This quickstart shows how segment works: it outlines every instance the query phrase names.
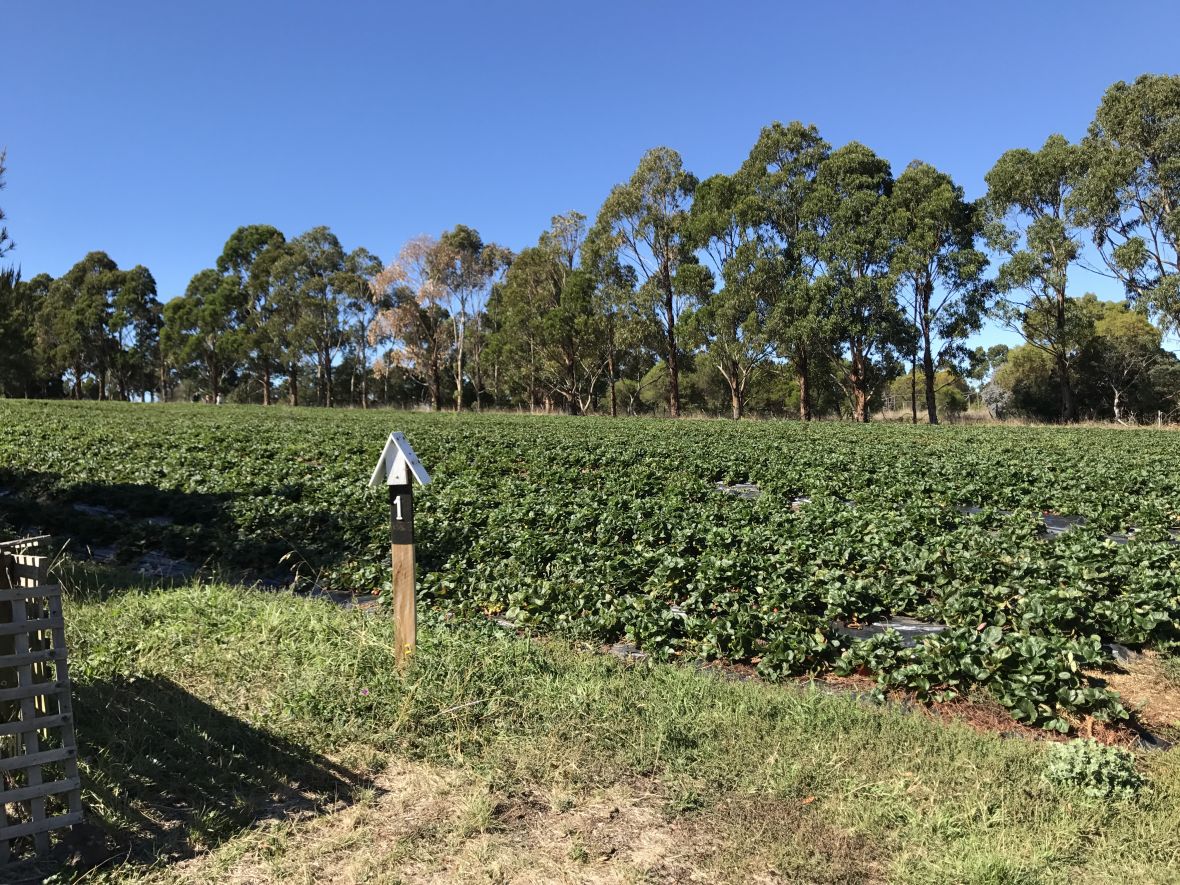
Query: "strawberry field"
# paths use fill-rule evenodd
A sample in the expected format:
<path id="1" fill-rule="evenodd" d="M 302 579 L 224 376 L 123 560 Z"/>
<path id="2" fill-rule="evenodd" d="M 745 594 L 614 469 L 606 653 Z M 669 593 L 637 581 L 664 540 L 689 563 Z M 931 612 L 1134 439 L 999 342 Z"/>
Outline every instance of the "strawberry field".
<path id="1" fill-rule="evenodd" d="M 435 479 L 416 499 L 421 608 L 461 619 L 493 617 L 525 629 L 606 643 L 625 639 L 656 658 L 745 662 L 769 679 L 807 673 L 870 674 L 881 687 L 936 701 L 985 691 L 1021 721 L 1065 732 L 1087 717 L 1119 720 L 1129 715 L 1100 677 L 1115 644 L 1172 653 L 1180 641 L 1180 434 L 1150 430 L 656 421 L 324 412 L 250 408 L 4 402 L 0 402 L 0 533 L 44 531 L 67 543 L 67 555 L 143 571 L 142 562 L 166 561 L 236 580 L 371 593 L 387 582 L 388 501 L 365 483 L 389 430 L 403 429 Z M 886 623 L 901 615 L 929 626 L 915 641 Z"/>

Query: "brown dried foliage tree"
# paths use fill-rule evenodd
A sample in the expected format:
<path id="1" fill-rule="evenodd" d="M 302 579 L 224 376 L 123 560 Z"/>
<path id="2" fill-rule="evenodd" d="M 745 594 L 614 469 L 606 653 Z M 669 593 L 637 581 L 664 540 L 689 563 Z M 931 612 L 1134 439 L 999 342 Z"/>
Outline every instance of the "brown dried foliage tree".
<path id="1" fill-rule="evenodd" d="M 423 382 L 428 390 L 432 409 L 438 412 L 442 405 L 442 377 L 453 343 L 448 312 L 444 306 L 449 294 L 432 271 L 437 262 L 438 240 L 424 235 L 414 238 L 405 244 L 394 261 L 372 280 L 371 285 L 375 296 L 389 293 L 393 306 L 378 313 L 370 328 L 370 342 L 375 343 L 386 340 L 395 342 L 388 357 L 395 364 L 404 367 Z"/>

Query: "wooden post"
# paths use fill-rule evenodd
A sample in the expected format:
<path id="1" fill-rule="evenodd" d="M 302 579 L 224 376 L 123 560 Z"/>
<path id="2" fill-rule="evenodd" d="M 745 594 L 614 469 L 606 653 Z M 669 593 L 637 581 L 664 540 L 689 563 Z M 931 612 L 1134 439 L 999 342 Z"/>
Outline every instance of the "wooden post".
<path id="1" fill-rule="evenodd" d="M 369 481 L 371 487 L 385 485 L 389 488 L 392 580 L 391 588 L 395 622 L 395 661 L 399 669 L 404 669 L 416 651 L 416 569 L 415 562 L 413 482 L 426 485 L 432 480 L 403 434 L 395 431 L 390 435 Z"/>
<path id="2" fill-rule="evenodd" d="M 389 485 L 391 540 L 392 580 L 393 607 L 395 620 L 395 662 L 401 670 L 412 657 L 416 649 L 416 572 L 414 539 L 412 483 Z"/>

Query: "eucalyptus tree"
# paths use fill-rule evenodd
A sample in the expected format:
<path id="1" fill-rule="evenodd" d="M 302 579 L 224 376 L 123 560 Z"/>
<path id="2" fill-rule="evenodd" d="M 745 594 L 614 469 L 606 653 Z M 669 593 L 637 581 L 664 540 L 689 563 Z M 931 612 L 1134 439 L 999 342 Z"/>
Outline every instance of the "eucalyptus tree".
<path id="1" fill-rule="evenodd" d="M 594 299 L 598 312 L 605 320 L 605 346 L 609 408 L 610 417 L 618 416 L 618 384 L 623 374 L 642 375 L 642 371 L 636 371 L 645 361 L 645 353 L 654 352 L 659 345 L 651 343 L 659 337 L 646 312 L 642 315 L 635 309 L 637 278 L 634 268 L 619 261 L 617 254 L 594 257 L 593 251 L 583 247 L 583 268 L 589 272 L 594 283 Z"/>
<path id="2" fill-rule="evenodd" d="M 957 356 L 965 357 L 961 342 L 982 327 L 991 289 L 982 277 L 989 261 L 976 245 L 983 232 L 977 207 L 964 199 L 963 191 L 948 175 L 925 163 L 913 160 L 894 183 L 891 201 L 898 240 L 892 263 L 905 288 L 922 355 L 926 407 L 929 423 L 938 424 L 936 397 L 936 367 Z M 913 422 L 917 424 L 917 348 L 911 363 L 911 392 Z M 933 345 L 936 340 L 940 345 L 936 352 Z"/>
<path id="3" fill-rule="evenodd" d="M 155 279 L 146 267 L 139 265 L 120 274 L 119 285 L 109 306 L 108 325 L 110 350 L 109 369 L 121 399 L 130 400 L 133 391 L 144 392 L 157 387 L 159 360 L 159 337 L 163 321 L 162 308 L 157 298 L 157 287 Z"/>
<path id="4" fill-rule="evenodd" d="M 497 388 L 503 382 L 522 393 L 532 411 L 549 401 L 563 381 L 562 362 L 571 371 L 575 370 L 574 342 L 551 322 L 546 323 L 547 313 L 560 309 L 566 282 L 573 269 L 565 264 L 556 250 L 542 242 L 519 252 L 505 276 L 502 285 L 496 287 L 488 306 L 489 319 L 495 330 L 488 345 L 496 364 Z M 575 412 L 573 394 L 565 398 L 568 411 Z M 512 367 L 503 378 L 499 377 L 502 367 Z M 558 340 L 551 342 L 550 337 L 556 331 Z M 575 384 L 569 384 L 568 389 L 573 391 Z"/>
<path id="5" fill-rule="evenodd" d="M 362 246 L 346 255 L 344 271 L 341 281 L 344 298 L 342 315 L 348 340 L 348 346 L 353 356 L 356 369 L 350 382 L 351 390 L 358 376 L 360 380 L 360 401 L 363 408 L 368 408 L 370 399 L 369 380 L 373 373 L 372 350 L 387 343 L 375 326 L 378 315 L 392 305 L 390 293 L 373 285 L 384 269 L 381 260 Z"/>
<path id="6" fill-rule="evenodd" d="M 710 257 L 721 280 L 721 288 L 704 294 L 700 308 L 693 314 L 693 322 L 705 341 L 706 357 L 717 369 L 728 386 L 732 418 L 742 418 L 751 382 L 774 356 L 774 345 L 770 325 L 781 283 L 775 271 L 779 266 L 779 253 L 758 238 L 756 230 L 750 223 L 749 195 L 740 176 L 716 175 L 702 182 L 696 192 L 692 209 L 693 238 Z"/>
<path id="7" fill-rule="evenodd" d="M 113 260 L 104 252 L 96 251 L 88 254 L 51 285 L 43 303 L 38 325 L 41 351 L 46 355 L 52 371 L 71 374 L 73 396 L 81 399 L 83 379 L 88 375 L 95 380 L 99 399 L 107 399 L 109 378 L 116 346 L 112 341 L 110 326 L 115 301 L 124 282 L 124 275 Z"/>
<path id="8" fill-rule="evenodd" d="M 487 342 L 483 353 L 491 374 L 491 388 L 494 401 L 523 401 L 534 412 L 543 398 L 540 363 L 540 311 L 538 303 L 526 295 L 532 288 L 547 278 L 545 262 L 536 247 L 527 247 L 517 254 L 503 281 L 492 287 L 487 304 Z"/>
<path id="9" fill-rule="evenodd" d="M 538 400 L 560 399 L 568 414 L 582 414 L 590 410 L 601 382 L 606 378 L 611 360 L 608 343 L 609 317 L 596 297 L 596 282 L 591 269 L 582 267 L 579 258 L 586 231 L 584 215 L 572 212 L 552 218 L 550 229 L 542 234 L 536 246 L 523 250 L 512 262 L 488 312 L 497 326 L 497 346 L 502 357 L 514 357 L 523 364 L 530 407 L 536 407 Z"/>
<path id="10" fill-rule="evenodd" d="M 799 388 L 799 411 L 802 421 L 813 417 L 813 378 L 827 360 L 833 333 L 824 276 L 823 233 L 815 228 L 817 219 L 809 213 L 808 204 L 815 191 L 819 168 L 830 153 L 830 145 L 822 139 L 816 127 L 795 121 L 785 125 L 778 121 L 764 128 L 737 175 L 746 196 L 743 202 L 743 220 L 757 231 L 758 248 L 750 272 L 756 270 L 767 286 L 776 286 L 769 331 L 779 355 L 789 361 Z"/>
<path id="11" fill-rule="evenodd" d="M 184 294 L 165 303 L 161 345 L 165 357 L 178 371 L 181 376 L 191 378 L 213 403 L 217 403 L 227 393 L 243 363 L 248 341 L 241 319 L 244 308 L 243 292 L 232 279 L 212 268 L 206 268 L 192 277 Z"/>
<path id="12" fill-rule="evenodd" d="M 630 180 L 614 187 L 601 208 L 588 240 L 592 255 L 614 254 L 634 269 L 637 280 L 634 306 L 659 328 L 663 338 L 662 355 L 667 365 L 669 414 L 673 417 L 680 416 L 680 348 L 677 338 L 680 315 L 707 289 L 707 276 L 695 257 L 688 227 L 691 203 L 698 179 L 684 169 L 680 155 L 670 148 L 660 147 L 647 151 Z"/>
<path id="13" fill-rule="evenodd" d="M 832 328 L 846 356 L 841 376 L 852 401 L 854 420 L 867 423 L 873 398 L 897 374 L 898 354 L 908 352 L 914 338 L 896 299 L 897 279 L 891 264 L 897 246 L 890 204 L 893 182 L 889 163 L 861 143 L 851 142 L 833 152 L 820 163 L 813 190 L 805 204 L 808 236 L 815 239 L 812 247 L 823 266 L 823 276 L 818 283 L 827 296 Z"/>
<path id="14" fill-rule="evenodd" d="M 333 405 L 333 374 L 335 361 L 345 343 L 345 333 L 341 317 L 345 289 L 349 284 L 345 267 L 346 255 L 337 237 L 326 226 L 318 226 L 293 239 L 291 243 L 298 266 L 293 268 L 298 280 L 296 290 L 299 301 L 299 319 L 294 329 L 297 340 L 302 341 L 315 366 L 317 391 L 320 404 L 326 407 Z"/>
<path id="15" fill-rule="evenodd" d="M 1091 355 L 1101 383 L 1110 393 L 1111 416 L 1115 422 L 1123 423 L 1127 417 L 1128 404 L 1133 402 L 1136 388 L 1150 385 L 1153 370 L 1168 358 L 1162 348 L 1162 333 L 1142 313 L 1121 302 L 1095 302 L 1099 310 L 1094 329 L 1095 338 Z"/>
<path id="16" fill-rule="evenodd" d="M 276 260 L 281 256 L 286 240 L 281 231 L 271 225 L 250 225 L 240 227 L 229 237 L 216 264 L 217 270 L 231 279 L 239 289 L 242 308 L 240 317 L 243 329 L 247 365 L 260 384 L 263 405 L 270 405 L 272 401 L 273 379 L 280 362 L 283 336 L 277 316 L 276 291 L 277 283 L 273 271 Z"/>
<path id="17" fill-rule="evenodd" d="M 591 311 L 601 320 L 600 336 L 596 337 L 605 366 L 605 385 L 608 403 L 607 412 L 614 418 L 618 413 L 618 385 L 626 378 L 641 378 L 658 358 L 662 339 L 649 314 L 640 311 L 636 295 L 637 275 L 633 266 L 620 260 L 619 252 L 588 235 L 579 248 L 579 267 L 590 290 Z"/>
<path id="18" fill-rule="evenodd" d="M 274 316 L 283 332 L 282 361 L 286 364 L 292 404 L 298 405 L 300 365 L 306 357 L 314 366 L 318 401 L 324 406 L 334 405 L 334 373 L 337 362 L 351 338 L 346 322 L 347 304 L 368 282 L 364 275 L 376 271 L 368 251 L 345 252 L 337 237 L 326 226 L 318 226 L 276 247 L 272 262 L 268 262 L 268 281 L 275 305 Z"/>
<path id="19" fill-rule="evenodd" d="M 1076 311 L 1076 302 L 1067 297 L 1069 268 L 1080 259 L 1082 229 L 1079 215 L 1072 210 L 1073 195 L 1085 169 L 1082 149 L 1059 135 L 1050 136 L 1040 150 L 1016 149 L 1004 153 L 986 176 L 988 191 L 985 198 L 988 217 L 987 236 L 990 246 L 1006 259 L 999 269 L 996 284 L 1001 295 L 994 312 L 1000 321 L 1051 357 L 1057 377 L 1061 417 L 1068 422 L 1076 418 L 1076 406 L 1071 377 L 1071 364 L 1076 358 L 1089 328 L 1088 320 Z"/>
<path id="20" fill-rule="evenodd" d="M 443 399 L 443 375 L 451 354 L 451 324 L 446 305 L 448 292 L 435 273 L 438 241 L 432 237 L 420 236 L 409 241 L 401 248 L 396 259 L 370 282 L 374 299 L 388 302 L 374 319 L 372 327 L 374 337 L 394 342 L 384 361 L 388 366 L 406 368 L 427 390 L 432 410 L 440 411 Z"/>
<path id="21" fill-rule="evenodd" d="M 8 397 L 22 396 L 27 397 L 47 394 L 43 357 L 38 348 L 37 331 L 42 308 L 53 280 L 48 274 L 40 274 L 28 280 L 22 280 L 20 272 L 16 267 L 0 268 L 0 395 Z"/>
<path id="22" fill-rule="evenodd" d="M 484 243 L 477 230 L 464 225 L 457 226 L 440 237 L 431 253 L 431 271 L 445 295 L 445 307 L 452 331 L 453 353 L 452 367 L 456 393 L 454 407 L 456 412 L 461 410 L 467 369 L 467 358 L 469 351 L 474 372 L 475 404 L 478 410 L 483 387 L 482 374 L 483 319 L 489 287 L 498 274 L 510 264 L 512 255 L 508 250 L 493 243 Z"/>
<path id="23" fill-rule="evenodd" d="M 1085 173 L 1071 194 L 1078 222 L 1090 228 L 1095 246 L 1107 269 L 1122 282 L 1129 296 L 1161 318 L 1170 329 L 1180 329 L 1180 75 L 1143 75 L 1130 84 L 1120 81 L 1107 89 L 1081 147 L 1085 162 Z"/>

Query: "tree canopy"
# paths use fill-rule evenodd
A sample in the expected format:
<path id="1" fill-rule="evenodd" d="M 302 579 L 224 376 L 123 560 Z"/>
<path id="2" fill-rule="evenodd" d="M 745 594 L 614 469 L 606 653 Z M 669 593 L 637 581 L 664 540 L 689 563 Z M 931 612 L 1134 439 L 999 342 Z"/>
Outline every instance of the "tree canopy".
<path id="1" fill-rule="evenodd" d="M 699 179 L 670 146 L 651 148 L 593 212 L 565 211 L 516 254 L 465 223 L 391 247 L 389 262 L 321 225 L 296 234 L 262 222 L 239 226 L 181 292 L 160 293 L 149 268 L 93 250 L 57 278 L 0 266 L 0 395 L 162 399 L 452 409 L 493 407 L 537 411 L 632 413 L 830 416 L 866 421 L 876 413 L 909 411 L 910 421 L 954 419 L 967 405 L 1061 422 L 1091 416 L 1122 422 L 1180 415 L 1180 370 L 1165 337 L 1180 328 L 1180 76 L 1146 75 L 1108 88 L 1080 142 L 1053 133 L 1038 148 L 1014 147 L 995 159 L 980 200 L 967 200 L 963 184 L 921 158 L 899 168 L 858 140 L 834 146 L 811 123 L 774 121 L 760 130 L 740 166 Z M 1125 301 L 1104 301 L 1076 291 L 1076 269 L 1085 266 L 1119 281 Z M 1025 346 L 968 349 L 968 341 L 991 321 L 1019 333 Z M 0 224 L 0 258 L 15 254 L 15 244 Z M 0 149 L 0 191 L 6 183 L 6 154 Z"/>

